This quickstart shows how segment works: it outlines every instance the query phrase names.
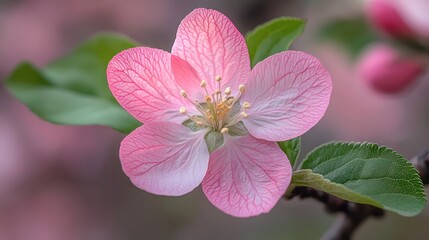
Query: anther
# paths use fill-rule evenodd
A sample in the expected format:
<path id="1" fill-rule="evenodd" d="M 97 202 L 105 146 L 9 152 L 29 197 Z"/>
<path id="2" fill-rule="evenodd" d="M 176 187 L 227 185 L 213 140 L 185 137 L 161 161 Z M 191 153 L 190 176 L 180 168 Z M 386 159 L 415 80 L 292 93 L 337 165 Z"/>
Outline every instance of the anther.
<path id="1" fill-rule="evenodd" d="M 242 94 L 245 90 L 245 86 L 243 85 L 239 85 L 239 90 Z"/>
<path id="2" fill-rule="evenodd" d="M 224 92 L 227 96 L 231 94 L 231 88 L 229 87 L 227 87 Z"/>
<path id="3" fill-rule="evenodd" d="M 179 110 L 181 114 L 186 114 L 187 111 L 185 107 L 181 107 Z"/>
<path id="4" fill-rule="evenodd" d="M 221 92 L 221 90 L 220 89 L 216 89 L 215 92 L 215 94 L 220 94 Z"/>
<path id="5" fill-rule="evenodd" d="M 211 102 L 212 100 L 212 98 L 210 96 L 206 95 L 205 98 L 206 103 L 207 102 Z"/>
<path id="6" fill-rule="evenodd" d="M 246 102 L 243 103 L 243 108 L 246 109 L 250 108 L 251 104 L 250 106 L 250 103 Z"/>
<path id="7" fill-rule="evenodd" d="M 247 113 L 243 111 L 243 112 L 240 113 L 241 116 L 245 118 L 249 117 L 248 116 L 248 114 Z"/>
<path id="8" fill-rule="evenodd" d="M 227 133 L 229 132 L 229 129 L 225 127 L 221 129 L 221 133 L 224 133 L 222 134 Z"/>
<path id="9" fill-rule="evenodd" d="M 180 93 L 180 95 L 184 97 L 185 98 L 187 98 L 187 95 L 185 91 L 183 90 L 181 90 Z"/>
<path id="10" fill-rule="evenodd" d="M 219 82 L 219 81 L 223 80 L 222 79 L 220 75 L 217 75 L 215 78 L 215 80 Z"/>
<path id="11" fill-rule="evenodd" d="M 205 80 L 202 80 L 201 85 L 200 83 L 200 87 L 205 88 L 207 84 Z"/>

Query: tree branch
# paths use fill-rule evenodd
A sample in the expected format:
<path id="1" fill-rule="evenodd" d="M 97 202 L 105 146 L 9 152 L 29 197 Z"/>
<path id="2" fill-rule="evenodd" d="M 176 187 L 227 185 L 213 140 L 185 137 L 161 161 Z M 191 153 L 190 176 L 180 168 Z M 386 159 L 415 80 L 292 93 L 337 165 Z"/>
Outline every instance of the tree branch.
<path id="1" fill-rule="evenodd" d="M 322 239 L 325 240 L 350 240 L 354 233 L 363 222 L 370 217 L 378 218 L 383 217 L 385 212 L 382 209 L 369 205 L 353 203 L 339 198 L 322 191 L 307 187 L 296 187 L 284 198 L 289 199 L 296 197 L 303 199 L 306 198 L 312 198 L 324 204 L 326 209 L 330 213 L 341 213 L 335 222 L 325 234 Z M 429 184 L 429 151 L 425 151 L 424 153 L 411 159 L 410 161 L 417 170 L 424 184 Z"/>

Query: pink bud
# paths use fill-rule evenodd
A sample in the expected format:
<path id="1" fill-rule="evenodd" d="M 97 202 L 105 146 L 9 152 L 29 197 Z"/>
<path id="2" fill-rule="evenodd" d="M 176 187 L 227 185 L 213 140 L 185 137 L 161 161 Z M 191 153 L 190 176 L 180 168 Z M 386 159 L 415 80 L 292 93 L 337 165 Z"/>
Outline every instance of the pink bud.
<path id="1" fill-rule="evenodd" d="M 403 18 L 404 22 L 420 37 L 425 39 L 429 39 L 429 20 L 428 16 L 429 8 L 429 0 L 393 0 L 394 4 L 397 6 L 396 8 L 400 13 Z"/>
<path id="2" fill-rule="evenodd" d="M 366 13 L 368 17 L 375 27 L 387 34 L 392 36 L 399 37 L 405 37 L 410 36 L 415 34 L 411 29 L 405 22 L 403 18 L 397 8 L 397 6 L 394 2 L 394 0 L 367 0 L 366 9 Z"/>
<path id="3" fill-rule="evenodd" d="M 362 55 L 358 66 L 358 70 L 362 80 L 374 89 L 380 92 L 392 94 L 399 92 L 405 89 L 410 85 L 423 73 L 424 69 L 423 63 L 419 61 L 419 59 L 403 56 L 395 49 L 387 45 L 381 44 L 376 44 L 367 49 Z"/>

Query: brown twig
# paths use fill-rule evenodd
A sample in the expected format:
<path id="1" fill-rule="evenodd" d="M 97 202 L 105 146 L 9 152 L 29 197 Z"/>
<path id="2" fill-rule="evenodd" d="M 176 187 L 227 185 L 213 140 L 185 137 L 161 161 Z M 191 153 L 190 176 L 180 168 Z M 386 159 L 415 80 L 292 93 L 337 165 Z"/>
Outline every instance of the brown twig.
<path id="1" fill-rule="evenodd" d="M 355 203 L 344 200 L 324 192 L 307 187 L 297 187 L 284 198 L 291 199 L 295 197 L 298 197 L 302 199 L 307 198 L 313 198 L 324 204 L 326 209 L 329 213 L 341 213 L 335 222 L 325 234 L 322 239 L 325 240 L 347 240 L 351 239 L 354 233 L 363 222 L 370 217 L 380 218 L 380 217 L 384 216 L 384 210 L 370 205 L 360 204 Z M 424 153 L 411 159 L 410 161 L 418 171 L 421 178 L 424 184 L 429 184 L 429 151 L 425 151 Z"/>

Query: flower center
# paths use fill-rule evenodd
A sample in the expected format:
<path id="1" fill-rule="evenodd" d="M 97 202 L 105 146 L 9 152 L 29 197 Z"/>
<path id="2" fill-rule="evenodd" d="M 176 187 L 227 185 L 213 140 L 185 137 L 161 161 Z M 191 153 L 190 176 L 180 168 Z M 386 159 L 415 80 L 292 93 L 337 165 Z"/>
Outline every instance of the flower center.
<path id="1" fill-rule="evenodd" d="M 227 87 L 221 92 L 221 83 L 222 79 L 221 76 L 216 76 L 215 80 L 218 84 L 218 88 L 213 93 L 209 93 L 206 81 L 202 80 L 200 86 L 204 94 L 204 101 L 200 101 L 190 96 L 183 90 L 179 93 L 186 99 L 194 105 L 201 115 L 191 116 L 187 113 L 187 109 L 185 107 L 181 107 L 179 111 L 187 116 L 200 127 L 208 127 L 216 131 L 223 133 L 228 133 L 230 127 L 236 124 L 248 116 L 245 110 L 251 107 L 248 102 L 244 102 L 241 106 L 239 100 L 242 94 L 245 90 L 245 85 L 239 85 L 237 96 L 231 96 L 231 87 Z"/>

